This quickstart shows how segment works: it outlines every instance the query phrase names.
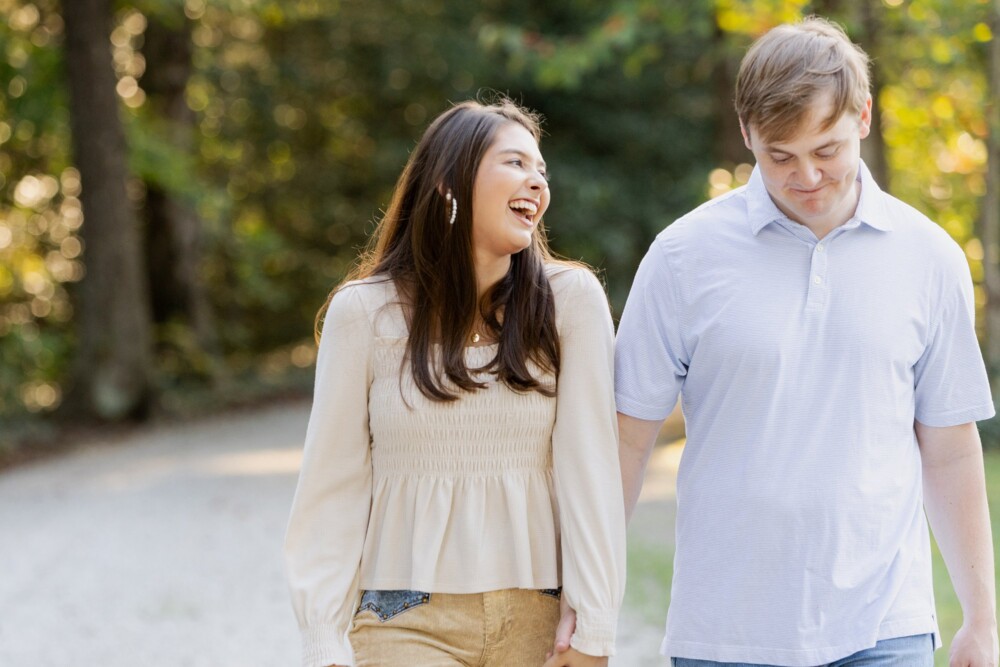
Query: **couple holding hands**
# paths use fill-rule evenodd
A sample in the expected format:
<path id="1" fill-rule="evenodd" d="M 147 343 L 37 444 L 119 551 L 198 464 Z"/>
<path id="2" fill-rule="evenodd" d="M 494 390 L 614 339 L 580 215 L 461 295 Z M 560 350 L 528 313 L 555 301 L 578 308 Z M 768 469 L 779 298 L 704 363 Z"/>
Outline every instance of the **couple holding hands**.
<path id="1" fill-rule="evenodd" d="M 551 198 L 536 116 L 510 102 L 456 104 L 433 121 L 411 155 L 360 268 L 332 294 L 322 312 L 313 408 L 285 545 L 286 563 L 307 666 L 604 666 L 612 654 L 625 580 L 625 530 L 660 426 L 681 394 L 688 435 L 677 482 L 677 547 L 663 653 L 676 666 L 931 666 L 938 636 L 931 575 L 929 518 L 965 615 L 950 652 L 955 667 L 996 667 L 998 656 L 992 543 L 977 422 L 995 414 L 975 331 L 972 283 L 964 254 L 939 226 L 879 188 L 860 158 L 860 142 L 871 130 L 868 58 L 835 24 L 813 18 L 773 29 L 752 45 L 741 65 L 734 96 L 743 136 L 757 163 L 748 184 L 693 210 L 659 234 L 639 267 L 616 336 L 603 287 L 587 267 L 551 256 L 541 221 Z"/>

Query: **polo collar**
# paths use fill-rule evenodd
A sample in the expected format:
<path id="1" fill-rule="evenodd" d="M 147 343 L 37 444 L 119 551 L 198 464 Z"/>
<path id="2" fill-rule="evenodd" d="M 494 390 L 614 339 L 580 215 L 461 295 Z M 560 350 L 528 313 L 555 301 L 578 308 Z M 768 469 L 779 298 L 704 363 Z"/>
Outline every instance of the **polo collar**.
<path id="1" fill-rule="evenodd" d="M 878 230 L 888 232 L 893 230 L 893 226 L 886 212 L 883 202 L 885 194 L 875 181 L 865 163 L 860 160 L 857 180 L 861 181 L 861 191 L 858 206 L 852 219 Z M 759 167 L 755 166 L 747 185 L 747 200 L 748 218 L 752 233 L 755 237 L 763 228 L 772 223 L 787 219 L 773 201 L 767 192 L 760 173 Z M 851 221 L 845 224 L 851 225 Z"/>

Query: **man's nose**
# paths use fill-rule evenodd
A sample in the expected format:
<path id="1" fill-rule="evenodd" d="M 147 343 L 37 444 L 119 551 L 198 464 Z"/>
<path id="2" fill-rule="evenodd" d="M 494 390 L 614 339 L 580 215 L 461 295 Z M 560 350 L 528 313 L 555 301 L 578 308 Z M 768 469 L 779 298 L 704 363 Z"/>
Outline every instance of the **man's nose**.
<path id="1" fill-rule="evenodd" d="M 810 161 L 803 161 L 800 171 L 800 180 L 802 184 L 808 188 L 816 186 L 820 183 L 822 177 L 822 173 L 817 164 Z"/>

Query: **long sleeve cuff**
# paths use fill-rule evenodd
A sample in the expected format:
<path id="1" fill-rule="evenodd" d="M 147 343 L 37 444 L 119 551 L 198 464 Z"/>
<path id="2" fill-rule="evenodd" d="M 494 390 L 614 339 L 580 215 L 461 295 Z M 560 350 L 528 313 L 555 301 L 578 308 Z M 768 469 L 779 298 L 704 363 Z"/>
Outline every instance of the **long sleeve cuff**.
<path id="1" fill-rule="evenodd" d="M 585 611 L 577 610 L 577 619 L 576 628 L 570 643 L 573 648 L 582 653 L 594 656 L 611 656 L 615 653 L 614 649 L 618 616 L 618 609 L 613 610 L 593 610 Z"/>
<path id="2" fill-rule="evenodd" d="M 302 628 L 303 658 L 303 667 L 327 667 L 331 665 L 353 665 L 353 653 L 347 640 L 346 633 L 334 626 L 327 625 Z"/>

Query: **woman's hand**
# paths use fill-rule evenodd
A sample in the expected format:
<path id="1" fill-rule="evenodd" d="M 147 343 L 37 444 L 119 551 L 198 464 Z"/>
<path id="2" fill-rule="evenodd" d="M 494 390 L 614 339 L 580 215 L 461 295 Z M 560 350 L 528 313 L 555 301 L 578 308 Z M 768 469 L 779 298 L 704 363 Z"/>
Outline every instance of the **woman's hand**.
<path id="1" fill-rule="evenodd" d="M 581 653 L 570 647 L 570 640 L 575 630 L 576 622 L 576 614 L 563 596 L 560 601 L 561 617 L 556 632 L 554 643 L 554 650 L 547 655 L 547 660 L 542 667 L 607 667 L 609 658 L 588 655 Z"/>
<path id="2" fill-rule="evenodd" d="M 543 667 L 606 667 L 608 664 L 608 657 L 604 656 L 593 656 L 581 653 L 570 647 L 568 650 L 554 654 L 544 663 Z"/>

